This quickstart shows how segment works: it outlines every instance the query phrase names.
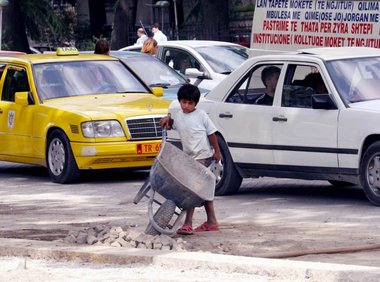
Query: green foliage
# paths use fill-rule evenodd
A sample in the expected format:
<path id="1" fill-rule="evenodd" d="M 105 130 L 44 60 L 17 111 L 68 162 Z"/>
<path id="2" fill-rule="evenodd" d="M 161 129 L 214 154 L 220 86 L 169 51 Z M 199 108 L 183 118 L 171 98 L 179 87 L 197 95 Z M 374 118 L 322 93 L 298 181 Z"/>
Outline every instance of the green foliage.
<path id="1" fill-rule="evenodd" d="M 247 3 L 236 3 L 242 1 L 232 1 L 230 0 L 230 7 L 231 7 L 230 11 L 233 12 L 253 12 L 255 8 L 255 4 L 253 2 Z"/>
<path id="2" fill-rule="evenodd" d="M 85 51 L 86 50 L 94 50 L 95 44 L 91 34 L 90 24 L 88 23 L 82 23 L 80 24 L 76 24 L 74 28 L 74 35 L 75 47 L 79 50 Z"/>
<path id="3" fill-rule="evenodd" d="M 75 20 L 75 16 L 73 12 L 69 10 L 63 10 L 55 11 L 48 0 L 25 0 L 21 2 L 21 10 L 24 17 L 27 32 L 31 39 L 55 44 L 58 42 L 69 41 L 73 39 L 73 32 Z"/>

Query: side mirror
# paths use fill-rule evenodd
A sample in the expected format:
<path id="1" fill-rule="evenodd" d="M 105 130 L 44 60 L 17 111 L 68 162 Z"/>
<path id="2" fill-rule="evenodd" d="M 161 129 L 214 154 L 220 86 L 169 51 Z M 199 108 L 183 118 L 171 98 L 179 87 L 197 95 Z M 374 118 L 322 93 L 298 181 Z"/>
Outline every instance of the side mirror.
<path id="1" fill-rule="evenodd" d="M 156 97 L 162 97 L 164 92 L 164 91 L 163 87 L 153 87 L 151 88 L 153 93 Z"/>
<path id="2" fill-rule="evenodd" d="M 195 68 L 189 68 L 185 70 L 185 75 L 191 78 L 204 79 L 210 79 L 210 78 L 206 73 L 202 72 Z"/>
<path id="3" fill-rule="evenodd" d="M 29 95 L 29 92 L 16 92 L 15 95 L 15 103 L 19 105 L 28 105 L 29 103 L 28 99 Z"/>
<path id="4" fill-rule="evenodd" d="M 335 103 L 331 97 L 330 94 L 315 94 L 313 95 L 312 96 L 312 108 L 315 109 L 323 109 L 328 110 L 337 109 L 337 107 Z"/>

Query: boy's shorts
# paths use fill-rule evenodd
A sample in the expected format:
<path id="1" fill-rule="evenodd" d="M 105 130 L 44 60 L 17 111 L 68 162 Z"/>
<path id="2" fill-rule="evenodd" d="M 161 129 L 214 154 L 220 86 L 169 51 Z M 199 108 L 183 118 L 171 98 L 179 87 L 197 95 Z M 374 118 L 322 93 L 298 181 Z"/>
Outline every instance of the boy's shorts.
<path id="1" fill-rule="evenodd" d="M 206 167 L 210 166 L 210 165 L 214 159 L 212 158 L 214 157 L 208 157 L 210 158 L 203 159 L 199 159 L 195 160 L 197 161 Z"/>

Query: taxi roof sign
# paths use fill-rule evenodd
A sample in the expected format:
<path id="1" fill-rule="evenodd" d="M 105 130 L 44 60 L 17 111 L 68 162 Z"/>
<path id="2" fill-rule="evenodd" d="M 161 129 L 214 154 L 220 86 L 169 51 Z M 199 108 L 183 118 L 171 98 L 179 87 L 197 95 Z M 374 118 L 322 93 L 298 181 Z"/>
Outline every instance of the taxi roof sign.
<path id="1" fill-rule="evenodd" d="M 77 48 L 73 47 L 59 47 L 58 49 L 57 47 L 56 54 L 58 56 L 64 56 L 79 55 L 79 50 L 78 52 Z"/>

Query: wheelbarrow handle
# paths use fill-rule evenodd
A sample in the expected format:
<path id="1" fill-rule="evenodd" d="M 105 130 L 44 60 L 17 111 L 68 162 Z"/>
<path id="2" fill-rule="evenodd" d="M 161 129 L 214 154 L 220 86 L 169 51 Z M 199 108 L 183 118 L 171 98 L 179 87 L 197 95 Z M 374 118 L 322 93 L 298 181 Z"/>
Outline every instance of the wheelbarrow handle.
<path id="1" fill-rule="evenodd" d="M 165 142 L 167 137 L 167 130 L 166 126 L 163 126 L 162 129 L 162 142 Z"/>

